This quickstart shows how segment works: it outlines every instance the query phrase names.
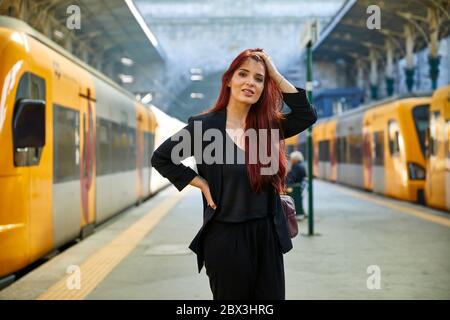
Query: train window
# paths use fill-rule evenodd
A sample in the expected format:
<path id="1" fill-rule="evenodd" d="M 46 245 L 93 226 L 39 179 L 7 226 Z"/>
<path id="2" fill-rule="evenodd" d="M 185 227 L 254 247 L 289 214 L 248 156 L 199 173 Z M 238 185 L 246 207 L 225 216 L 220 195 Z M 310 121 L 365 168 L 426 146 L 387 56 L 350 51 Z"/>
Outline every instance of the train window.
<path id="1" fill-rule="evenodd" d="M 330 161 L 330 142 L 329 140 L 319 141 L 319 161 L 323 161 L 328 162 Z"/>
<path id="2" fill-rule="evenodd" d="M 383 166 L 384 164 L 384 134 L 383 130 L 378 132 L 374 132 L 373 135 L 373 147 L 372 151 L 373 155 L 372 154 L 372 159 L 374 159 L 374 165 L 379 165 Z"/>
<path id="3" fill-rule="evenodd" d="M 136 146 L 136 129 L 134 128 L 128 127 L 128 153 L 127 170 L 135 170 L 136 168 L 136 151 L 137 153 Z"/>
<path id="4" fill-rule="evenodd" d="M 150 159 L 153 151 L 154 149 L 154 135 L 151 133 L 147 133 L 145 134 L 146 138 L 146 146 L 147 150 L 146 157 L 143 162 L 147 165 L 146 166 L 150 168 L 151 167 L 151 163 Z"/>
<path id="5" fill-rule="evenodd" d="M 26 72 L 21 76 L 17 90 L 15 100 L 15 104 L 21 99 L 28 99 L 41 100 L 46 101 L 45 80 L 42 78 L 30 72 Z M 14 166 L 31 166 L 39 164 L 42 152 L 42 147 L 37 148 L 14 148 Z"/>
<path id="6" fill-rule="evenodd" d="M 111 122 L 112 143 L 111 152 L 112 158 L 111 156 L 112 161 L 111 172 L 113 173 L 120 172 L 121 170 L 121 165 L 123 152 L 121 134 L 120 125 L 114 122 Z"/>
<path id="7" fill-rule="evenodd" d="M 425 105 L 421 105 L 417 106 L 412 109 L 413 118 L 417 134 L 419 140 L 422 153 L 423 156 L 427 155 L 426 154 L 426 133 L 428 129 L 429 125 L 429 105 L 427 104 Z"/>
<path id="8" fill-rule="evenodd" d="M 101 118 L 97 118 L 97 129 L 96 152 L 96 171 L 98 176 L 107 174 L 111 172 L 111 135 L 110 122 L 106 120 Z"/>
<path id="9" fill-rule="evenodd" d="M 80 149 L 79 124 L 80 126 L 79 112 L 59 105 L 53 105 L 54 149 L 54 183 L 62 182 L 79 179 L 80 171 L 79 167 L 80 159 Z"/>
<path id="10" fill-rule="evenodd" d="M 399 154 L 400 153 L 399 140 L 399 130 L 397 122 L 391 119 L 388 123 L 388 128 L 389 150 L 391 155 L 394 156 Z"/>
<path id="11" fill-rule="evenodd" d="M 337 162 L 340 163 L 345 163 L 345 137 L 338 137 L 336 140 L 336 146 Z"/>
<path id="12" fill-rule="evenodd" d="M 362 164 L 362 135 L 359 135 L 355 134 L 353 135 L 349 135 L 348 137 L 349 153 L 349 162 L 353 164 Z"/>

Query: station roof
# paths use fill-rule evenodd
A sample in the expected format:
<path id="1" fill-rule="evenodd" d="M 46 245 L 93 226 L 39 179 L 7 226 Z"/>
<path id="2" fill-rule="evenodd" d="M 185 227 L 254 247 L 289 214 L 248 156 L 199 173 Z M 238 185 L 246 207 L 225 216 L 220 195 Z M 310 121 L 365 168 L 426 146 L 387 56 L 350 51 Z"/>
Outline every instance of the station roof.
<path id="1" fill-rule="evenodd" d="M 81 30 L 75 30 L 77 38 L 83 41 L 96 52 L 103 52 L 105 57 L 126 57 L 131 59 L 135 62 L 144 65 L 151 63 L 160 62 L 165 60 L 165 56 L 156 38 L 147 25 L 132 0 L 79 0 L 74 3 L 72 0 L 64 0 L 54 1 L 40 0 L 40 4 L 44 6 L 50 15 L 56 18 L 62 25 L 66 25 L 66 19 L 71 13 L 66 11 L 68 7 L 75 4 L 80 8 L 81 20 Z"/>
<path id="2" fill-rule="evenodd" d="M 351 62 L 357 59 L 368 60 L 371 45 L 380 52 L 385 52 L 385 38 L 389 38 L 393 40 L 395 58 L 401 58 L 405 56 L 404 24 L 412 20 L 423 29 L 423 33 L 415 29 L 417 36 L 414 48 L 417 52 L 428 45 L 423 35 L 429 36 L 429 27 L 427 21 L 427 7 L 433 6 L 438 8 L 439 12 L 443 17 L 438 38 L 444 38 L 450 34 L 449 0 L 406 0 L 398 1 L 380 0 L 376 1 L 366 0 L 347 0 L 338 12 L 321 33 L 318 41 L 313 47 L 314 59 L 335 62 L 339 60 Z M 381 10 L 381 28 L 371 30 L 367 28 L 366 21 L 370 14 L 365 11 L 371 5 L 378 5 Z"/>

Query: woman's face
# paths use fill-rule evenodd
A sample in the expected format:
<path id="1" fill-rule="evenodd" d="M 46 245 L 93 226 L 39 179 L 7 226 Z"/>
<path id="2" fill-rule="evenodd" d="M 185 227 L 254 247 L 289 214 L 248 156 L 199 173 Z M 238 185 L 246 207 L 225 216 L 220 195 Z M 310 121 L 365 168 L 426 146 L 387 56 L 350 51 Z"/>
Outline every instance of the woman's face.
<path id="1" fill-rule="evenodd" d="M 265 72 L 264 66 L 262 62 L 258 62 L 249 57 L 234 73 L 229 84 L 231 91 L 231 95 L 230 99 L 233 99 L 239 102 L 251 105 L 257 102 L 261 95 L 264 88 Z"/>

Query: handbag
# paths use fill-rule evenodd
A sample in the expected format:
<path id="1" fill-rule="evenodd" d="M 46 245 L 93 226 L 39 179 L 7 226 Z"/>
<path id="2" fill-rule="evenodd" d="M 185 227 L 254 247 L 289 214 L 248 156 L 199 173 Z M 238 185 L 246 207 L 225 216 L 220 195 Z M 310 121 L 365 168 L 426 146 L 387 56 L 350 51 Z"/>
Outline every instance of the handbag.
<path id="1" fill-rule="evenodd" d="M 290 196 L 286 194 L 280 194 L 280 197 L 283 211 L 288 227 L 289 233 L 291 238 L 294 238 L 298 233 L 298 226 L 296 218 L 296 214 L 295 205 L 294 199 Z"/>

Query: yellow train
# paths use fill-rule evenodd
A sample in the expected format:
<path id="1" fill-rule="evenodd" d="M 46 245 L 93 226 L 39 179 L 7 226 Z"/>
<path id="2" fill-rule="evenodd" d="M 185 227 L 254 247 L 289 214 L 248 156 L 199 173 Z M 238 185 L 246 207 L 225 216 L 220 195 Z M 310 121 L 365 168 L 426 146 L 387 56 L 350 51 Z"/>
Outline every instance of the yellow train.
<path id="1" fill-rule="evenodd" d="M 434 207 L 450 211 L 450 86 L 446 86 L 435 91 L 430 105 L 429 126 L 427 137 L 427 169 L 426 176 L 425 193 L 427 204 Z"/>
<path id="2" fill-rule="evenodd" d="M 313 129 L 313 175 L 319 178 L 348 185 L 400 199 L 424 204 L 446 210 L 450 210 L 450 153 L 449 149 L 450 85 L 435 91 L 433 95 L 395 97 L 357 108 L 340 115 L 318 120 Z M 302 133 L 289 142 L 289 150 L 300 150 L 307 153 L 306 134 Z"/>
<path id="3" fill-rule="evenodd" d="M 93 232 L 94 227 L 125 208 L 141 201 L 168 184 L 150 166 L 150 157 L 155 146 L 182 127 L 183 123 L 160 112 L 155 112 L 155 108 L 137 103 L 134 97 L 103 75 L 79 60 L 23 22 L 12 18 L 0 16 L 0 93 L 0 278 L 23 268 L 46 254 L 78 237 L 83 237 Z M 157 126 L 164 120 L 164 134 Z"/>

